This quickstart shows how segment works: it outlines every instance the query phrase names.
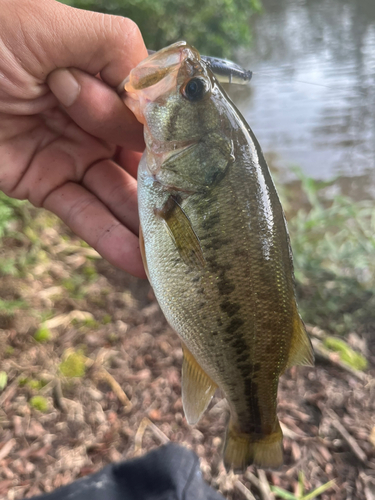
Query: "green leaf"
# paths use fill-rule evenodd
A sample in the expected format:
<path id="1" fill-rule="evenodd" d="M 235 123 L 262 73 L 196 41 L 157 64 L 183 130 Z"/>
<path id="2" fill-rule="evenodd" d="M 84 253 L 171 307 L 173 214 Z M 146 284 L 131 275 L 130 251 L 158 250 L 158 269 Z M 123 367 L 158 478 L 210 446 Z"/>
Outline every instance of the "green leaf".
<path id="1" fill-rule="evenodd" d="M 7 375 L 5 371 L 0 371 L 0 392 L 4 390 L 6 386 L 7 385 L 8 379 Z"/>
<path id="2" fill-rule="evenodd" d="M 300 500 L 312 500 L 326 491 L 330 488 L 335 484 L 335 480 L 332 480 L 317 488 L 313 491 L 301 498 Z"/>
<path id="3" fill-rule="evenodd" d="M 342 339 L 335 337 L 330 337 L 324 338 L 324 345 L 329 349 L 338 353 L 342 362 L 357 370 L 365 370 L 368 365 L 367 360 L 360 353 L 356 352 Z"/>
<path id="4" fill-rule="evenodd" d="M 298 475 L 298 485 L 299 487 L 298 496 L 301 497 L 304 495 L 304 481 L 305 477 L 303 471 L 300 471 Z"/>
<path id="5" fill-rule="evenodd" d="M 44 413 L 48 412 L 48 403 L 47 399 L 42 396 L 34 396 L 30 399 L 29 403 L 31 407 L 35 409 Z"/>
<path id="6" fill-rule="evenodd" d="M 298 500 L 298 499 L 294 494 L 276 486 L 271 486 L 271 491 L 277 495 L 279 497 L 286 500 Z"/>
<path id="7" fill-rule="evenodd" d="M 34 337 L 34 338 L 37 342 L 42 343 L 46 342 L 50 340 L 52 336 L 51 332 L 47 327 L 43 326 L 42 326 L 35 332 Z"/>

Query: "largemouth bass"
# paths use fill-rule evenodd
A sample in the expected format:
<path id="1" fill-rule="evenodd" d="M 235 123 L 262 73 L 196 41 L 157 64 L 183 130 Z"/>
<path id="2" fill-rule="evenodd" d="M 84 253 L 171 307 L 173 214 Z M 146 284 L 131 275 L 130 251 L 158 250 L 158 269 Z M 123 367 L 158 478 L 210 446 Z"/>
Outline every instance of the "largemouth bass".
<path id="1" fill-rule="evenodd" d="M 141 231 L 140 238 L 145 267 L 157 299 L 168 321 L 182 339 L 184 355 L 182 373 L 182 399 L 187 422 L 195 424 L 207 407 L 218 386 L 225 393 L 231 412 L 224 449 L 224 465 L 240 472 L 253 463 L 262 467 L 279 467 L 282 463 L 282 433 L 277 416 L 277 391 L 279 377 L 286 368 L 295 364 L 313 365 L 312 348 L 296 306 L 292 258 L 284 214 L 261 149 L 253 133 L 197 51 L 185 42 L 179 42 L 150 56 L 133 69 L 126 82 L 125 102 L 144 125 L 146 148 L 138 170 L 138 194 Z"/>

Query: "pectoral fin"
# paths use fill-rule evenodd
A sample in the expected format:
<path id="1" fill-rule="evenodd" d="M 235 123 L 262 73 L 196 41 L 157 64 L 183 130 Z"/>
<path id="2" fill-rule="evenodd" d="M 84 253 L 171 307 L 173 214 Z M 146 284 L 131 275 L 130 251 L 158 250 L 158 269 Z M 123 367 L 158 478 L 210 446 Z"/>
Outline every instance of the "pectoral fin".
<path id="1" fill-rule="evenodd" d="M 296 365 L 314 366 L 314 357 L 312 345 L 307 333 L 303 322 L 298 314 L 296 314 L 295 321 L 294 331 L 293 335 L 287 364 L 286 368 Z"/>
<path id="2" fill-rule="evenodd" d="M 192 227 L 190 220 L 176 200 L 171 195 L 162 209 L 156 209 L 155 214 L 163 220 L 170 235 L 181 257 L 185 264 L 192 268 L 201 269 L 205 267 L 205 261 L 200 242 Z"/>
<path id="3" fill-rule="evenodd" d="M 183 350 L 182 383 L 182 399 L 185 415 L 188 423 L 192 425 L 198 422 L 201 416 L 206 409 L 217 388 L 217 386 L 203 370 L 190 352 L 184 344 L 182 344 Z"/>

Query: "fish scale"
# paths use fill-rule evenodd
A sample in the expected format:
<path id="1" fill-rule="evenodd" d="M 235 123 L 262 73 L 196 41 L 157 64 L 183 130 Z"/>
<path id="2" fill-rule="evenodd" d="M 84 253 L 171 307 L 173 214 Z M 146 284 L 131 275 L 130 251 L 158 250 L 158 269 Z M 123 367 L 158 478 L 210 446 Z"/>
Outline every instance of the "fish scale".
<path id="1" fill-rule="evenodd" d="M 138 175 L 139 210 L 144 259 L 155 295 L 167 319 L 183 341 L 184 356 L 182 378 L 182 394 L 185 413 L 189 423 L 197 422 L 218 386 L 222 389 L 228 401 L 231 412 L 224 452 L 224 464 L 236 470 L 243 470 L 252 463 L 266 467 L 278 467 L 282 462 L 282 435 L 277 416 L 277 389 L 279 377 L 286 367 L 294 363 L 311 364 L 313 359 L 311 347 L 297 309 L 294 291 L 293 265 L 284 215 L 266 163 L 256 139 L 241 115 L 220 86 L 197 52 L 185 43 L 180 42 L 151 56 L 141 63 L 140 76 L 133 70 L 125 87 L 127 91 L 126 103 L 145 125 L 146 151 L 141 160 Z M 204 94 L 196 99 L 197 89 Z"/>

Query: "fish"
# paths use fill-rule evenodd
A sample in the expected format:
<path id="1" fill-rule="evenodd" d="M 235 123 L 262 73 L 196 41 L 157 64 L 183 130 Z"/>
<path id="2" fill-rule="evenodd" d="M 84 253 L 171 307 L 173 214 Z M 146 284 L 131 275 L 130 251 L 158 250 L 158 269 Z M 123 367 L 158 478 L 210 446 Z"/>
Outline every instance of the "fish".
<path id="1" fill-rule="evenodd" d="M 283 463 L 282 432 L 277 415 L 277 389 L 280 375 L 291 365 L 313 365 L 313 351 L 296 303 L 292 254 L 284 213 L 266 162 L 256 137 L 197 50 L 185 42 L 178 42 L 149 56 L 131 71 L 125 83 L 124 102 L 143 125 L 146 148 L 138 167 L 138 196 L 140 223 L 140 246 L 145 269 L 159 304 L 168 322 L 181 338 L 183 353 L 181 388 L 184 413 L 189 424 L 197 424 L 218 387 L 228 400 L 230 415 L 223 452 L 224 467 L 241 473 L 251 464 L 265 468 L 277 468 Z"/>

